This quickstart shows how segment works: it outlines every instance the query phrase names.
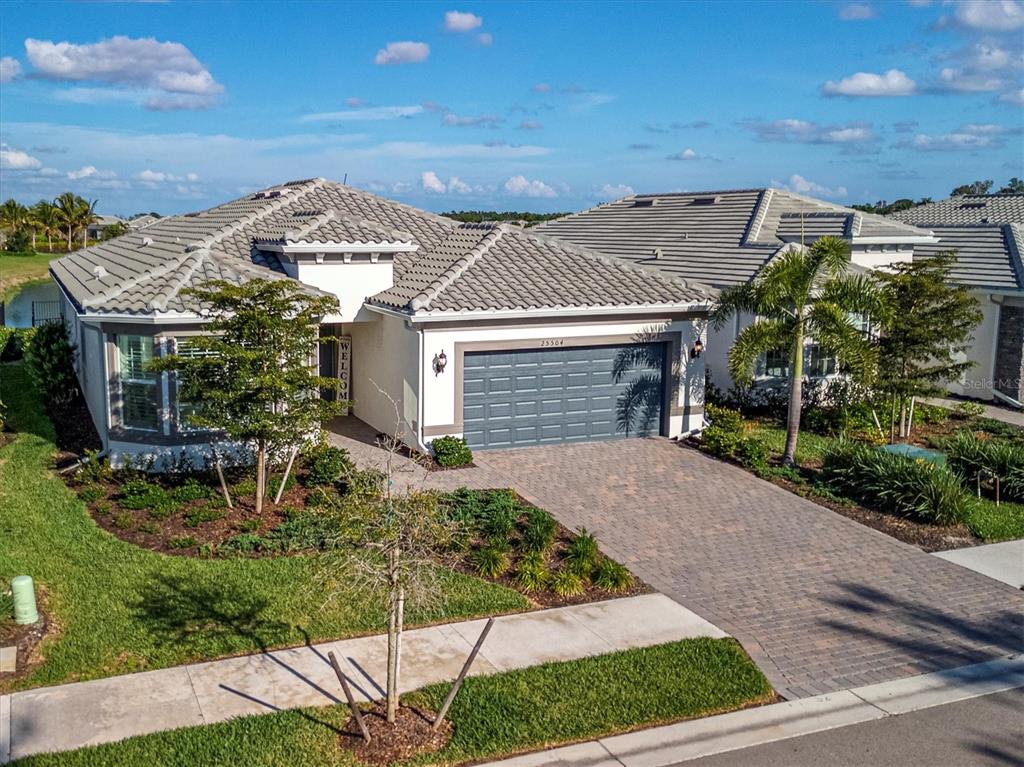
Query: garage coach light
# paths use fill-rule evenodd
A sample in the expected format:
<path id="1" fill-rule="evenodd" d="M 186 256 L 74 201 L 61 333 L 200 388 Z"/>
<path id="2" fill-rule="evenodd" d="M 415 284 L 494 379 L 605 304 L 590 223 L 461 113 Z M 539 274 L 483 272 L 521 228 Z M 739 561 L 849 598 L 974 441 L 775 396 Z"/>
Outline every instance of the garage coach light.
<path id="1" fill-rule="evenodd" d="M 448 360 L 443 349 L 440 353 L 435 355 L 433 359 L 433 369 L 435 373 L 435 377 L 444 372 Z"/>
<path id="2" fill-rule="evenodd" d="M 699 339 L 694 343 L 690 352 L 691 359 L 696 359 L 700 357 L 703 351 L 703 342 Z"/>

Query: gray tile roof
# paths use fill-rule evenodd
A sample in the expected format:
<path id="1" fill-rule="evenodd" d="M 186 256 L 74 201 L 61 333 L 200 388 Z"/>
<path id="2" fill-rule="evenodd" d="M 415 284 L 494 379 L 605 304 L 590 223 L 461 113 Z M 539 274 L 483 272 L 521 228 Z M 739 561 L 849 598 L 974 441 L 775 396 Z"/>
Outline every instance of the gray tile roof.
<path id="1" fill-rule="evenodd" d="M 745 282 L 752 278 L 785 243 L 801 241 L 801 226 L 805 243 L 827 234 L 850 237 L 925 237 L 929 232 L 895 221 L 777 189 L 747 189 L 631 196 L 539 225 L 531 230 L 549 235 L 671 275 L 720 287 Z"/>
<path id="2" fill-rule="evenodd" d="M 891 214 L 890 218 L 896 220 L 922 226 L 969 224 L 1004 224 L 1011 223 L 1024 224 L 1024 194 L 991 194 L 958 196 Z"/>
<path id="3" fill-rule="evenodd" d="M 929 257 L 944 252 L 955 251 L 957 261 L 952 276 L 955 281 L 971 287 L 1004 290 L 1024 290 L 1024 270 L 1021 259 L 1024 248 L 1024 224 L 1015 223 L 1011 224 L 982 224 L 951 226 L 931 226 L 939 240 L 936 244 L 915 245 L 914 258 Z"/>
<path id="4" fill-rule="evenodd" d="M 273 187 L 200 212 L 162 218 L 138 231 L 75 252 L 50 263 L 51 272 L 79 308 L 92 312 L 144 315 L 168 311 L 191 312 L 202 310 L 191 297 L 181 295 L 181 290 L 216 275 L 218 279 L 240 282 L 259 276 L 285 278 L 277 257 L 258 248 L 257 237 L 281 237 L 287 232 L 300 231 L 305 238 L 322 235 L 334 240 L 346 237 L 413 243 L 423 249 L 439 244 L 457 224 L 451 220 L 333 182 L 313 178 Z M 400 274 L 407 260 L 395 267 Z"/>
<path id="5" fill-rule="evenodd" d="M 608 307 L 620 308 L 657 306 L 706 305 L 713 299 L 714 291 L 708 287 L 637 268 L 615 259 L 507 224 L 465 224 L 458 227 L 444 242 L 418 257 L 394 287 L 369 298 L 369 302 L 414 314 L 500 310 L 528 310 Z"/>

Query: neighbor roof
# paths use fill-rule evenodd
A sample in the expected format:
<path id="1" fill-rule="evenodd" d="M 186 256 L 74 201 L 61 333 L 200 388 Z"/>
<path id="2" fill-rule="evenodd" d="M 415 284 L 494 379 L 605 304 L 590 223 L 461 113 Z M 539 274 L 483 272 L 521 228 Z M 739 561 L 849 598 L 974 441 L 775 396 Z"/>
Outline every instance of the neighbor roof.
<path id="1" fill-rule="evenodd" d="M 258 238 L 280 238 L 296 232 L 303 238 L 323 237 L 410 243 L 424 249 L 440 243 L 457 224 L 451 220 L 324 179 L 310 179 L 271 187 L 201 212 L 162 218 L 140 230 L 72 253 L 50 263 L 51 272 L 78 307 L 89 312 L 145 315 L 166 312 L 193 313 L 203 310 L 196 300 L 181 291 L 213 277 L 238 284 L 254 278 L 286 279 L 276 255 L 259 250 Z M 396 263 L 399 274 L 405 264 Z"/>
<path id="2" fill-rule="evenodd" d="M 1001 224 L 1017 223 L 1024 224 L 1024 194 L 988 194 L 959 196 L 936 202 L 929 203 L 891 214 L 891 219 L 918 225 Z"/>
<path id="3" fill-rule="evenodd" d="M 720 287 L 749 281 L 786 242 L 812 242 L 822 236 L 831 235 L 852 239 L 877 238 L 899 241 L 905 238 L 927 238 L 930 232 L 902 223 L 778 189 L 747 189 L 631 196 L 555 220 L 544 222 L 533 230 L 671 275 Z"/>
<path id="4" fill-rule="evenodd" d="M 940 238 L 938 243 L 914 246 L 914 258 L 929 257 L 945 252 L 954 251 L 956 255 L 956 264 L 951 275 L 954 281 L 971 287 L 1001 290 L 1024 290 L 1024 269 L 1021 258 L 1024 247 L 1024 224 L 982 224 L 951 226 L 932 226 L 933 232 Z"/>
<path id="5" fill-rule="evenodd" d="M 415 315 L 491 311 L 521 311 L 601 307 L 605 308 L 707 306 L 715 292 L 708 287 L 635 267 L 581 248 L 507 224 L 463 224 L 429 252 L 419 255 L 393 287 L 370 298 L 369 302 Z"/>

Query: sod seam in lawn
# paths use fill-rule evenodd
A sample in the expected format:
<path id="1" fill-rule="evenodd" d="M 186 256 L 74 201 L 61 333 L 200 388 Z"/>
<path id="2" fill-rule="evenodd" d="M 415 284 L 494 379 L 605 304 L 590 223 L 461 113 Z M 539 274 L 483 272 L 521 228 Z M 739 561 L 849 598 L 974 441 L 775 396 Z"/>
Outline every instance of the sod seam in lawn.
<path id="1" fill-rule="evenodd" d="M 109 535 L 95 524 L 80 501 L 48 467 L 55 448 L 53 428 L 21 363 L 0 365 L 0 399 L 6 404 L 10 428 L 18 433 L 13 441 L 0 448 L 0 581 L 22 574 L 32 575 L 48 595 L 44 604 L 59 626 L 59 635 L 43 642 L 44 663 L 8 687 L 22 688 L 71 682 L 304 643 L 381 632 L 386 626 L 384 605 L 357 594 L 323 610 L 314 583 L 314 559 L 307 556 L 248 559 L 202 559 L 166 556 L 139 548 Z M 466 575 L 443 571 L 445 598 L 430 610 L 410 613 L 409 625 L 520 611 L 529 607 L 527 599 L 512 590 Z"/>
<path id="2" fill-rule="evenodd" d="M 401 763 L 407 765 L 446 765 L 503 757 L 508 755 L 770 702 L 774 695 L 766 679 L 733 639 L 700 638 L 468 679 L 449 712 L 454 734 L 445 749 Z M 357 764 L 349 754 L 337 748 L 337 729 L 347 720 L 347 708 L 335 706 L 246 717 L 215 725 L 185 728 L 61 754 L 42 755 L 15 762 L 20 767 L 118 767 L 144 764 L 153 767 L 192 767 L 196 765 L 223 765 L 321 767 Z M 404 702 L 436 711 L 451 686 L 444 682 L 404 696 Z"/>

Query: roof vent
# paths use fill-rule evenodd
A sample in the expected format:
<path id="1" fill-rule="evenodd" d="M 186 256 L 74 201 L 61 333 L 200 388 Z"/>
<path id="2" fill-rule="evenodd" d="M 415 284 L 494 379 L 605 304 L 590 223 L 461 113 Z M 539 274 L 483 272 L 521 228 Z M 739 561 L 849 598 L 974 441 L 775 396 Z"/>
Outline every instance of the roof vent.
<path id="1" fill-rule="evenodd" d="M 654 248 L 653 253 L 655 259 L 659 259 L 663 257 L 663 252 L 661 248 L 660 247 L 658 248 Z"/>
<path id="2" fill-rule="evenodd" d="M 978 202 L 967 202 L 963 203 L 960 207 L 962 209 L 979 209 L 987 207 L 988 204 L 987 201 L 980 201 Z"/>
<path id="3" fill-rule="evenodd" d="M 658 201 L 657 198 L 638 198 L 634 200 L 632 207 L 652 207 L 656 205 Z"/>
<path id="4" fill-rule="evenodd" d="M 691 201 L 690 205 L 712 205 L 719 202 L 720 198 L 717 196 L 709 196 L 705 197 L 696 197 Z"/>
<path id="5" fill-rule="evenodd" d="M 141 241 L 141 246 L 144 247 L 152 244 L 153 243 L 153 239 L 152 238 L 147 236 L 148 237 L 143 237 Z"/>
<path id="6" fill-rule="evenodd" d="M 93 267 L 92 272 L 96 279 L 101 280 L 109 275 L 107 271 L 102 265 L 97 265 Z"/>

